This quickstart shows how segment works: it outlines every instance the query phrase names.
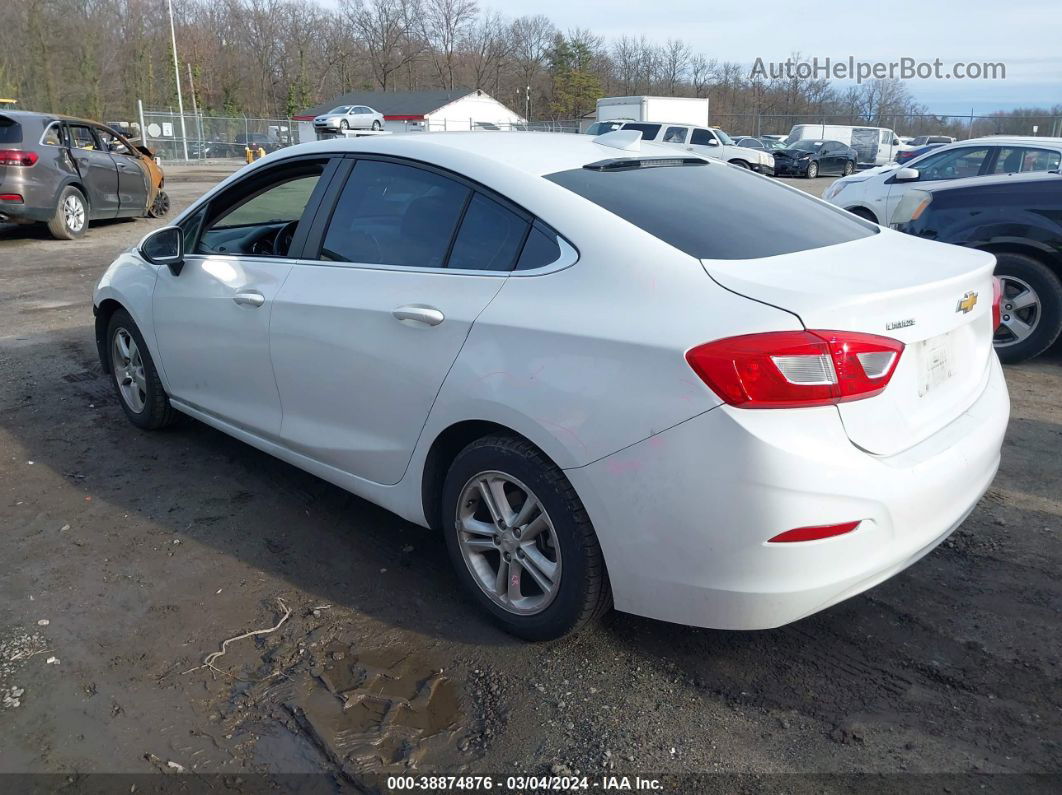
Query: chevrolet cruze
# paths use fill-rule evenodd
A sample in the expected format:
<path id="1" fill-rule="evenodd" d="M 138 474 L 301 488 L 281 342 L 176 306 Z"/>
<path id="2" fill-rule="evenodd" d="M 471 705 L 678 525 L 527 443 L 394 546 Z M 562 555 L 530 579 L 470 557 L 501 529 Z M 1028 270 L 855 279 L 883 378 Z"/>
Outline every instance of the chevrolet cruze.
<path id="1" fill-rule="evenodd" d="M 610 608 L 697 626 L 737 629 L 775 628 L 860 593 L 907 567 L 941 543 L 973 509 L 997 469 L 1010 404 L 991 340 L 998 317 L 990 255 L 898 234 L 743 169 L 640 141 L 637 131 L 619 131 L 596 137 L 540 133 L 446 133 L 318 142 L 277 151 L 229 178 L 110 265 L 94 295 L 98 349 L 125 413 L 140 429 L 160 429 L 186 414 L 445 536 L 453 566 L 470 597 L 508 631 L 532 640 L 560 637 Z"/>

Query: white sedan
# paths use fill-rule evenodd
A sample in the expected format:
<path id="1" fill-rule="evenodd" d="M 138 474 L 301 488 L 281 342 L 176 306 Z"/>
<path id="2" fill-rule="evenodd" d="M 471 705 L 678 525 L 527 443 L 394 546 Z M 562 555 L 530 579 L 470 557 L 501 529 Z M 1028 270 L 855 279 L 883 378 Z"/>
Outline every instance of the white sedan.
<path id="1" fill-rule="evenodd" d="M 775 628 L 873 587 L 930 551 L 963 521 L 994 478 L 1008 415 L 1008 395 L 991 340 L 997 317 L 990 255 L 887 231 L 746 170 L 639 141 L 636 133 L 617 131 L 596 138 L 545 133 L 460 133 L 326 141 L 285 148 L 237 172 L 109 267 L 93 294 L 98 348 L 127 418 L 142 429 L 158 429 L 187 414 L 444 536 L 458 577 L 474 600 L 506 630 L 531 640 L 562 636 L 610 608 L 685 624 L 732 629 Z"/>
<path id="2" fill-rule="evenodd" d="M 333 130 L 344 131 L 351 129 L 379 131 L 383 129 L 385 121 L 384 115 L 370 107 L 362 105 L 344 105 L 335 108 L 325 113 L 315 117 L 313 122 L 315 130 L 326 131 Z"/>

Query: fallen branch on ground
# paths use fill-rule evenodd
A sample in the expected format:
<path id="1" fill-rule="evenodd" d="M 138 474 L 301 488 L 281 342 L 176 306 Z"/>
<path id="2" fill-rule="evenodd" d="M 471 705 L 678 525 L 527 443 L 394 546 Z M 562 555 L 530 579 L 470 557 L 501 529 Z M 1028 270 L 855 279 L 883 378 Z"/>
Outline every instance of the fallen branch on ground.
<path id="1" fill-rule="evenodd" d="M 233 642 L 250 637 L 272 633 L 279 629 L 288 619 L 291 615 L 291 610 L 286 605 L 282 599 L 278 598 L 277 601 L 283 611 L 283 615 L 275 626 L 269 628 L 249 631 L 223 641 L 219 650 L 206 656 L 202 664 L 184 672 L 186 674 L 205 667 L 225 676 L 231 675 L 215 667 L 214 662 L 222 656 L 226 654 L 228 645 Z"/>

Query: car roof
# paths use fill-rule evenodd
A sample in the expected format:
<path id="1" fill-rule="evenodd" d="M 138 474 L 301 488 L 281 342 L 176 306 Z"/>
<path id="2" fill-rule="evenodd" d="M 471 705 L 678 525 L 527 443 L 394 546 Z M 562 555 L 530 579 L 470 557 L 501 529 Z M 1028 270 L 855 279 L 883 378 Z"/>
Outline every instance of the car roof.
<path id="1" fill-rule="evenodd" d="M 1062 176 L 1057 172 L 1027 172 L 1024 173 L 996 174 L 966 177 L 950 180 L 938 185 L 928 185 L 917 189 L 931 192 L 935 192 L 975 187 L 985 187 L 1014 184 L 1025 184 L 1055 180 L 1059 182 L 1059 187 L 1062 188 Z"/>
<path id="2" fill-rule="evenodd" d="M 494 163 L 537 176 L 578 168 L 605 159 L 645 156 L 674 157 L 674 146 L 641 141 L 640 151 L 624 150 L 595 142 L 597 137 L 572 133 L 515 131 L 477 131 L 473 132 L 425 132 L 341 139 L 336 138 L 296 145 L 281 150 L 285 156 L 320 153 L 346 153 L 387 154 L 431 161 L 440 158 L 453 161 L 453 155 Z M 258 163 L 276 162 L 274 158 L 265 158 Z"/>
<path id="3" fill-rule="evenodd" d="M 1058 137 L 1019 136 L 999 135 L 989 135 L 955 142 L 951 145 L 978 143 L 992 145 L 1004 145 L 1008 144 L 1021 145 L 1038 145 L 1062 149 L 1062 138 Z"/>

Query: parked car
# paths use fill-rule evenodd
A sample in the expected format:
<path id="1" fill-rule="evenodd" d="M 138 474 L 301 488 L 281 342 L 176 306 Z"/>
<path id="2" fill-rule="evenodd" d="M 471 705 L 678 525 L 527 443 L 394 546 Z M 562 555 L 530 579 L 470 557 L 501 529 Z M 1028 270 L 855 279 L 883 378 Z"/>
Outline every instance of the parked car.
<path id="1" fill-rule="evenodd" d="M 382 130 L 385 122 L 384 115 L 365 105 L 344 105 L 335 108 L 314 118 L 314 128 L 319 131 L 357 129 Z"/>
<path id="2" fill-rule="evenodd" d="M 795 175 L 810 178 L 831 174 L 846 175 L 851 174 L 855 169 L 857 157 L 855 150 L 841 142 L 803 139 L 773 152 L 775 160 L 775 175 Z"/>
<path id="3" fill-rule="evenodd" d="M 857 153 L 857 165 L 864 167 L 871 167 L 888 164 L 894 161 L 896 153 L 901 146 L 900 141 L 892 130 L 888 128 L 848 125 L 800 124 L 793 126 L 785 142 L 791 145 L 801 140 L 833 140 L 852 147 Z"/>
<path id="4" fill-rule="evenodd" d="M 907 191 L 895 214 L 896 228 L 915 236 L 992 252 L 996 257 L 995 273 L 1001 286 L 1001 321 L 994 338 L 995 349 L 1004 362 L 1017 362 L 1039 355 L 1053 344 L 1062 332 L 1062 177 L 1056 172 L 996 176 L 957 180 Z"/>
<path id="5" fill-rule="evenodd" d="M 906 146 L 915 147 L 921 147 L 930 144 L 949 144 L 955 142 L 955 138 L 950 136 L 936 135 L 928 135 L 926 136 L 918 136 L 910 139 L 904 142 Z"/>
<path id="6" fill-rule="evenodd" d="M 284 146 L 275 136 L 265 132 L 250 132 L 237 134 L 233 139 L 235 145 L 232 149 L 232 156 L 242 156 L 244 153 L 244 148 L 249 145 L 253 148 L 261 147 L 267 154 L 278 150 Z"/>
<path id="7" fill-rule="evenodd" d="M 762 150 L 772 153 L 785 148 L 785 144 L 780 140 L 772 138 L 744 136 L 734 138 L 734 142 L 738 146 L 751 149 Z"/>
<path id="8" fill-rule="evenodd" d="M 735 168 L 617 131 L 604 136 L 475 133 L 335 139 L 300 145 L 241 169 L 111 264 L 93 294 L 100 358 L 128 420 L 142 429 L 163 428 L 183 412 L 443 535 L 458 578 L 471 598 L 508 631 L 533 640 L 562 636 L 609 608 L 691 625 L 748 630 L 786 624 L 863 591 L 911 564 L 943 540 L 971 511 L 994 477 L 1010 408 L 1002 372 L 992 348 L 992 255 L 881 229 L 805 194 Z"/>
<path id="9" fill-rule="evenodd" d="M 944 145 L 943 143 L 934 143 L 912 149 L 902 149 L 896 153 L 895 162 L 902 165 L 932 150 L 940 147 Z"/>
<path id="10" fill-rule="evenodd" d="M 823 194 L 822 198 L 869 220 L 885 225 L 892 223 L 892 214 L 905 193 L 912 188 L 921 188 L 960 178 L 995 174 L 1058 170 L 1062 156 L 1062 138 L 994 136 L 949 144 L 930 151 L 901 166 L 894 164 L 853 174 L 836 181 Z"/>
<path id="11" fill-rule="evenodd" d="M 164 175 L 149 149 L 135 146 L 111 128 L 97 122 L 49 114 L 18 111 L 0 112 L 0 223 L 45 223 L 55 238 L 72 239 L 84 236 L 91 221 L 115 218 L 151 216 L 162 217 L 169 212 L 169 199 L 164 189 Z"/>
<path id="12" fill-rule="evenodd" d="M 649 142 L 655 142 L 680 147 L 703 156 L 727 162 L 737 166 L 770 175 L 774 173 L 774 159 L 770 154 L 762 150 L 749 149 L 737 146 L 724 131 L 717 128 L 706 128 L 683 124 L 648 122 L 627 122 L 621 128 L 625 130 L 637 130 L 642 133 L 642 140 Z"/>

